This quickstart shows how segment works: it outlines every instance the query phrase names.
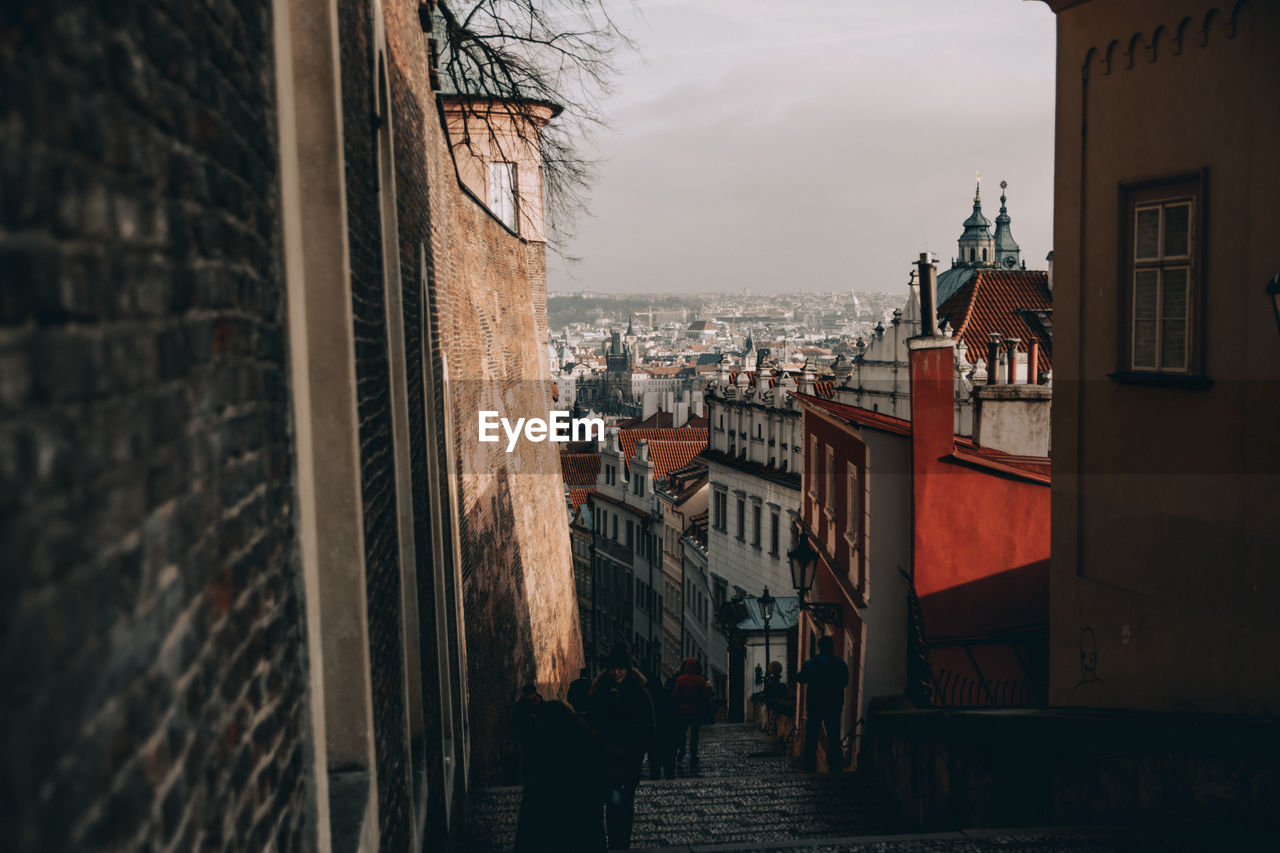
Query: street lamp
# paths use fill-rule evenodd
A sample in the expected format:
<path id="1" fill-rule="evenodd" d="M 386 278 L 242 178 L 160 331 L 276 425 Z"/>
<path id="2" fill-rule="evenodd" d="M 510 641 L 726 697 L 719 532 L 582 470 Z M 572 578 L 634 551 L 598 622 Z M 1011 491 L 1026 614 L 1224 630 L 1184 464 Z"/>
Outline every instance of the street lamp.
<path id="1" fill-rule="evenodd" d="M 793 585 L 800 598 L 799 609 L 809 610 L 813 619 L 819 623 L 838 627 L 842 625 L 842 609 L 839 604 L 826 602 L 807 602 L 805 598 L 807 591 L 812 588 L 815 579 L 819 553 L 811 546 L 807 535 L 798 520 L 793 523 L 792 533 L 795 544 L 788 552 Z"/>
<path id="2" fill-rule="evenodd" d="M 776 605 L 776 599 L 770 595 L 767 585 L 758 600 L 761 612 L 764 630 L 765 646 L 765 658 L 766 680 L 770 662 L 770 648 L 769 639 L 770 625 Z"/>

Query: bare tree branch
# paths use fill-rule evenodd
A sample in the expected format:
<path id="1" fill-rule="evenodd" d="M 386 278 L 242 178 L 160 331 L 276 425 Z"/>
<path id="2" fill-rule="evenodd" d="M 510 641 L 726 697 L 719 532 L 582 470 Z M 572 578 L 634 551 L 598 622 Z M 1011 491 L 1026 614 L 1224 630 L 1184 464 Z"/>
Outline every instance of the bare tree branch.
<path id="1" fill-rule="evenodd" d="M 616 72 L 614 61 L 618 49 L 633 47 L 606 8 L 606 0 L 438 0 L 435 37 L 439 51 L 438 71 L 442 93 L 463 97 L 463 144 L 475 151 L 481 144 L 500 152 L 512 144 L 488 118 L 495 102 L 525 121 L 514 122 L 522 144 L 536 143 L 540 150 L 548 243 L 562 257 L 567 239 L 572 236 L 574 223 L 587 209 L 588 191 L 598 167 L 584 152 L 596 132 L 607 126 L 598 105 L 610 92 Z M 544 126 L 549 108 L 557 118 Z"/>

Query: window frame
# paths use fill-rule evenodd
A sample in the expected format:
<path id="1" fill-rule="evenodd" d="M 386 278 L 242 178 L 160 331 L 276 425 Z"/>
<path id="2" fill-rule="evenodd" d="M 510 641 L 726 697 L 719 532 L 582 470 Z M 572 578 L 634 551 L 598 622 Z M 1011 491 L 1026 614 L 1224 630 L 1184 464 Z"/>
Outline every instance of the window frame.
<path id="1" fill-rule="evenodd" d="M 518 181 L 519 177 L 518 162 L 494 160 L 488 162 L 487 186 L 488 206 L 494 217 L 511 231 L 518 233 L 519 215 Z M 497 181 L 496 176 L 501 173 L 506 178 L 504 182 Z M 509 186 L 502 188 L 501 183 L 509 182 Z"/>
<path id="2" fill-rule="evenodd" d="M 1198 171 L 1121 183 L 1119 190 L 1120 241 L 1118 255 L 1116 370 L 1108 378 L 1122 384 L 1138 384 L 1196 388 L 1209 386 L 1211 381 L 1206 372 L 1207 328 L 1207 254 L 1209 173 L 1206 167 Z M 1184 370 L 1162 367 L 1160 315 L 1165 270 L 1182 267 L 1188 270 L 1186 306 L 1186 357 Z M 1134 364 L 1135 324 L 1135 283 L 1137 271 L 1145 269 L 1160 271 L 1155 299 L 1157 300 L 1155 367 L 1138 366 Z M 1187 256 L 1163 257 L 1164 209 L 1183 201 L 1190 202 L 1190 220 Z M 1161 210 L 1159 233 L 1160 248 L 1155 258 L 1137 259 L 1136 217 L 1139 209 L 1154 206 Z"/>

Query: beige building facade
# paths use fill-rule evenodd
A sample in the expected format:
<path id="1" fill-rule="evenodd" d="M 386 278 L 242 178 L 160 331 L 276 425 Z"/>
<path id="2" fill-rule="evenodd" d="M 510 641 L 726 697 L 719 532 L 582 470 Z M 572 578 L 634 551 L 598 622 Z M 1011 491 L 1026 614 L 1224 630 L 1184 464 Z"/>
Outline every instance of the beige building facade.
<path id="1" fill-rule="evenodd" d="M 1280 4 L 1191 0 L 1118 2 L 1049 2 L 1057 15 L 1058 46 L 1054 250 L 1055 264 L 1050 704 L 1242 713 L 1273 712 L 1280 702 L 1280 681 L 1275 676 L 1280 640 L 1275 614 L 1280 601 L 1280 440 L 1280 330 L 1264 286 L 1280 268 L 1280 164 L 1274 149 L 1280 130 Z"/>

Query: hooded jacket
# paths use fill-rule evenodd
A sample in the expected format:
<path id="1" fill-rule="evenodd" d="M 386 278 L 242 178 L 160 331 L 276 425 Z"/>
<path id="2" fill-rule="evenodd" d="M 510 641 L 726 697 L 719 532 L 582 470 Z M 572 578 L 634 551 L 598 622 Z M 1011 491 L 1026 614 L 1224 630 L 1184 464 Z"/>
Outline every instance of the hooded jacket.
<path id="1" fill-rule="evenodd" d="M 701 719 L 710 710 L 711 689 L 709 683 L 700 673 L 701 667 L 696 659 L 690 658 L 685 660 L 682 666 L 682 673 L 676 680 L 672 692 L 676 705 L 676 713 L 677 717 Z"/>

